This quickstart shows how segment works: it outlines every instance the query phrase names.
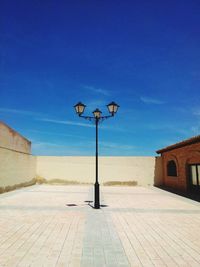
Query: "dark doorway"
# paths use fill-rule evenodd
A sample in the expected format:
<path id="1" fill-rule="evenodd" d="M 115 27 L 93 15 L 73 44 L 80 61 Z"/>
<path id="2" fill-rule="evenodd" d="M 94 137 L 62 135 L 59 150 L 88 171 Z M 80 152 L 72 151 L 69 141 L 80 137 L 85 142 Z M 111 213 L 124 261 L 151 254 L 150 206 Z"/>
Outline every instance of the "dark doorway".
<path id="1" fill-rule="evenodd" d="M 189 166 L 189 184 L 190 190 L 194 192 L 198 192 L 199 191 L 200 193 L 200 164 L 192 164 L 190 165 Z"/>

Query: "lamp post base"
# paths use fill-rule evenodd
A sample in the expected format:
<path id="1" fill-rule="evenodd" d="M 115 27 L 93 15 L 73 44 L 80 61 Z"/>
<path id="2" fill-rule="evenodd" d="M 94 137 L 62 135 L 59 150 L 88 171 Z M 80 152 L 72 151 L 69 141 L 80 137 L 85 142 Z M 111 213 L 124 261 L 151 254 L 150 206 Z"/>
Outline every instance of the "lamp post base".
<path id="1" fill-rule="evenodd" d="M 95 183 L 94 188 L 94 194 L 95 192 L 94 198 L 95 202 L 94 200 L 94 208 L 96 209 L 100 209 L 100 204 L 99 189 L 99 184 L 97 183 Z"/>

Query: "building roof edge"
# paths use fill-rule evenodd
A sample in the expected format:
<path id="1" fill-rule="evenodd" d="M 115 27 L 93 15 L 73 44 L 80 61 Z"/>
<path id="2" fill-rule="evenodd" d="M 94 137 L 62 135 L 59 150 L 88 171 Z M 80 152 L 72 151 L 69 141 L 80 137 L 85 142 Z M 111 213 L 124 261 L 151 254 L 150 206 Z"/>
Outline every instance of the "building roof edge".
<path id="1" fill-rule="evenodd" d="M 200 142 L 200 135 L 195 136 L 193 137 L 182 141 L 166 147 L 162 149 L 156 151 L 157 154 L 161 154 L 161 153 L 169 151 L 175 149 L 186 146 L 186 145 L 190 145 L 195 143 Z"/>

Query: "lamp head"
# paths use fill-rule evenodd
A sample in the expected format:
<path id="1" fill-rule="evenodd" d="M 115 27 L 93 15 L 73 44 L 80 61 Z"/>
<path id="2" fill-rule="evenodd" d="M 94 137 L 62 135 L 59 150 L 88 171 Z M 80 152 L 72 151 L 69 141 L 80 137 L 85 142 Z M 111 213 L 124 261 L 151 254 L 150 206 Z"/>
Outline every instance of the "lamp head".
<path id="1" fill-rule="evenodd" d="M 86 105 L 82 104 L 84 103 L 78 102 L 74 107 L 76 112 L 79 116 L 83 113 L 84 113 L 84 112 Z"/>
<path id="2" fill-rule="evenodd" d="M 110 113 L 114 116 L 114 115 L 117 111 L 120 106 L 114 102 L 112 102 L 108 104 L 107 107 Z"/>
<path id="3" fill-rule="evenodd" d="M 99 109 L 97 109 L 93 111 L 93 114 L 95 118 L 100 118 L 102 113 Z"/>

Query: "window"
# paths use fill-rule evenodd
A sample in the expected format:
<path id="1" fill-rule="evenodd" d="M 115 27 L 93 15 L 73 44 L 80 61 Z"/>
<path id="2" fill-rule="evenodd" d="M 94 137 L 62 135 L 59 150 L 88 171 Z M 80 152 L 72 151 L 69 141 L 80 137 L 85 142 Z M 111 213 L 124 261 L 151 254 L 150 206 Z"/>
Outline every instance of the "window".
<path id="1" fill-rule="evenodd" d="M 192 185 L 197 185 L 197 176 L 196 165 L 191 165 L 190 168 L 191 175 L 191 179 Z"/>
<path id="2" fill-rule="evenodd" d="M 199 186 L 200 186 L 200 164 L 191 164 L 190 167 L 190 183 L 191 185 L 196 187 Z"/>
<path id="3" fill-rule="evenodd" d="M 177 176 L 177 169 L 176 164 L 174 160 L 170 160 L 169 162 L 168 160 L 167 167 L 167 175 L 170 176 Z"/>

